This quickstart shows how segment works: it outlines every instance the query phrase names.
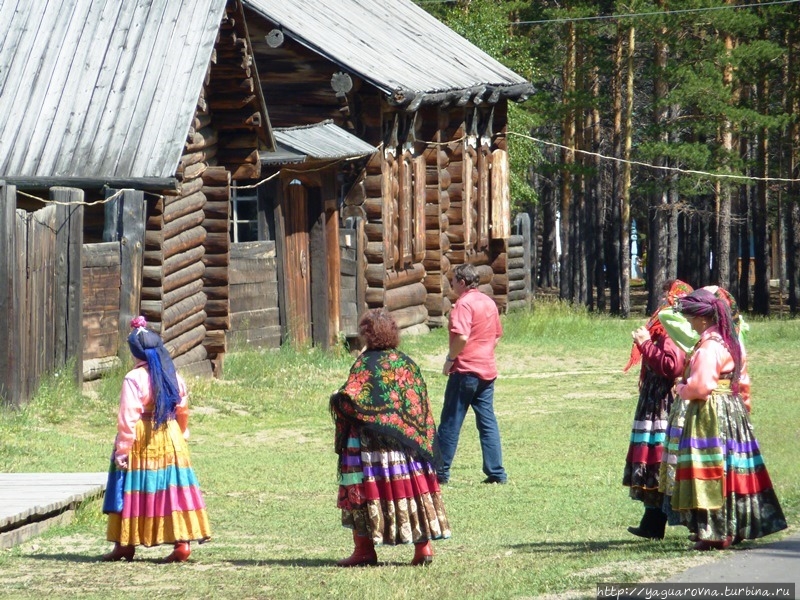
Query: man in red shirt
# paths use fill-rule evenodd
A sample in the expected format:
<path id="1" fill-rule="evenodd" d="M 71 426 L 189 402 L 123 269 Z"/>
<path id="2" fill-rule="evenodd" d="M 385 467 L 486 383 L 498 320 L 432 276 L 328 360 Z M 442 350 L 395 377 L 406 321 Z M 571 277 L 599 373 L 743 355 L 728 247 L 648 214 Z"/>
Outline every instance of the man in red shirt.
<path id="1" fill-rule="evenodd" d="M 442 373 L 449 376 L 438 430 L 441 464 L 437 472 L 440 483 L 449 482 L 450 468 L 457 448 L 460 431 L 469 406 L 474 410 L 483 458 L 483 470 L 487 477 L 483 483 L 506 484 L 507 475 L 502 463 L 502 454 L 499 430 L 493 407 L 494 382 L 497 376 L 497 371 L 494 349 L 502 334 L 502 330 L 496 305 L 491 298 L 477 289 L 479 280 L 478 274 L 472 265 L 464 264 L 454 268 L 453 287 L 458 296 L 449 318 L 449 350 Z"/>

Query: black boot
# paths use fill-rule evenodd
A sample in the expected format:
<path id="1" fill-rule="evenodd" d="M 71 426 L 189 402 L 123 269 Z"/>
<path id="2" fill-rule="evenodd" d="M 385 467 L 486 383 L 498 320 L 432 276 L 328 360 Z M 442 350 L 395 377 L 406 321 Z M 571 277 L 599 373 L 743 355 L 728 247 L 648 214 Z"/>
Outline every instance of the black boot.
<path id="1" fill-rule="evenodd" d="M 647 507 L 638 527 L 628 527 L 628 531 L 636 536 L 651 539 L 663 539 L 667 520 L 667 515 L 657 507 Z"/>

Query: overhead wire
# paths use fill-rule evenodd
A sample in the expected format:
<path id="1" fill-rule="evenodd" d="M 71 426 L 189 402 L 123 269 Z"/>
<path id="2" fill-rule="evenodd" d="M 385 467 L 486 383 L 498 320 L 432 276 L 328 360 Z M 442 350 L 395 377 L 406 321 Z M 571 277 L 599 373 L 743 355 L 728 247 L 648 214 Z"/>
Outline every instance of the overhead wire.
<path id="1" fill-rule="evenodd" d="M 559 148 L 580 154 L 598 157 L 602 159 L 630 165 L 643 167 L 691 175 L 696 175 L 724 179 L 731 179 L 739 181 L 754 181 L 788 183 L 800 183 L 800 179 L 794 179 L 770 177 L 759 177 L 735 174 L 731 173 L 716 173 L 705 171 L 660 165 L 610 156 L 590 151 L 567 146 L 509 130 L 505 135 L 518 137 L 530 140 L 541 144 Z"/>

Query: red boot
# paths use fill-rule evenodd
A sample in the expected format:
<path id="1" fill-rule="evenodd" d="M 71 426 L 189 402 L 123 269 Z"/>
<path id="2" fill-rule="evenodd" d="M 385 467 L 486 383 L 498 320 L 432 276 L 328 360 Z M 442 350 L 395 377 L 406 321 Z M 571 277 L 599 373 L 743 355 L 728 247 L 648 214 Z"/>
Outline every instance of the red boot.
<path id="1" fill-rule="evenodd" d="M 720 550 L 728 549 L 732 544 L 733 540 L 731 536 L 728 536 L 722 540 L 698 540 L 692 548 L 699 551 Z"/>
<path id="2" fill-rule="evenodd" d="M 176 542 L 174 545 L 174 549 L 172 553 L 162 560 L 164 563 L 183 562 L 187 561 L 191 553 L 189 542 Z"/>
<path id="3" fill-rule="evenodd" d="M 433 548 L 429 539 L 428 541 L 415 543 L 415 553 L 411 563 L 412 566 L 427 565 L 431 563 L 433 559 Z"/>
<path id="4" fill-rule="evenodd" d="M 112 551 L 102 556 L 100 561 L 107 562 L 115 562 L 123 559 L 129 562 L 133 559 L 135 551 L 135 546 L 131 545 L 124 546 L 116 542 Z"/>
<path id="5" fill-rule="evenodd" d="M 343 567 L 349 567 L 367 565 L 377 565 L 377 556 L 373 542 L 369 537 L 357 535 L 354 530 L 353 534 L 354 544 L 354 549 L 353 554 L 349 557 L 338 561 L 337 565 Z"/>

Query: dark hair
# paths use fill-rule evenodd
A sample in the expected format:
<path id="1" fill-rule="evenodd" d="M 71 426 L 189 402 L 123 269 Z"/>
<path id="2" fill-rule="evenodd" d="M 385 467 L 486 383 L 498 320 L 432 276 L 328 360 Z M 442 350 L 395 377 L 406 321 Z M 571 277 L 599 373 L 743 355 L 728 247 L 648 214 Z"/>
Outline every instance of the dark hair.
<path id="1" fill-rule="evenodd" d="M 386 309 L 371 309 L 362 318 L 359 323 L 359 334 L 369 350 L 381 350 L 395 348 L 399 345 L 400 338 L 399 329 L 395 320 Z"/>
<path id="2" fill-rule="evenodd" d="M 458 280 L 464 283 L 467 289 L 473 289 L 478 287 L 479 281 L 479 276 L 474 266 L 470 264 L 462 264 L 455 267 L 453 277 Z"/>

